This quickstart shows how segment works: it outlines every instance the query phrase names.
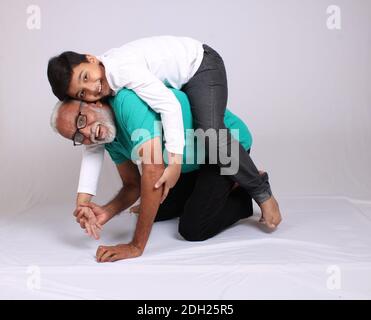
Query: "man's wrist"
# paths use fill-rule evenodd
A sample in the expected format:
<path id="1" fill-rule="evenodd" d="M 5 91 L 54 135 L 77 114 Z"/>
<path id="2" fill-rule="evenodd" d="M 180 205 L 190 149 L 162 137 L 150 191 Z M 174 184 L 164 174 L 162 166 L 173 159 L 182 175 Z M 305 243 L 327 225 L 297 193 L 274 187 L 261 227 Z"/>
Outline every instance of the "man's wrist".
<path id="1" fill-rule="evenodd" d="M 102 206 L 103 209 L 109 213 L 111 219 L 112 218 L 118 213 L 108 204 L 104 206 Z"/>
<path id="2" fill-rule="evenodd" d="M 134 239 L 130 244 L 134 247 L 141 253 L 143 253 L 145 245 L 142 244 Z"/>

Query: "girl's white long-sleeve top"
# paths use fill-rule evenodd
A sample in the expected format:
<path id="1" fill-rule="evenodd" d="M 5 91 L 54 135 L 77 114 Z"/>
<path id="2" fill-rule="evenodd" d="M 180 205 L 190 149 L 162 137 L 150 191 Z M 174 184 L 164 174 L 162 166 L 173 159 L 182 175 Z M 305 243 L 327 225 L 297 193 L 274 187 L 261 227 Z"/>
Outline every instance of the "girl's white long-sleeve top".
<path id="1" fill-rule="evenodd" d="M 179 89 L 191 79 L 198 69 L 202 62 L 204 50 L 201 42 L 187 37 L 159 36 L 141 39 L 126 44 L 119 48 L 112 49 L 97 58 L 104 64 L 108 84 L 115 94 L 124 87 L 132 90 L 154 110 L 160 114 L 164 132 L 165 146 L 168 152 L 183 154 L 184 142 L 184 134 L 181 107 L 174 95 L 167 87 L 168 86 Z M 104 156 L 104 145 L 87 146 L 84 151 L 81 166 L 78 192 L 96 195 L 97 186 Z"/>

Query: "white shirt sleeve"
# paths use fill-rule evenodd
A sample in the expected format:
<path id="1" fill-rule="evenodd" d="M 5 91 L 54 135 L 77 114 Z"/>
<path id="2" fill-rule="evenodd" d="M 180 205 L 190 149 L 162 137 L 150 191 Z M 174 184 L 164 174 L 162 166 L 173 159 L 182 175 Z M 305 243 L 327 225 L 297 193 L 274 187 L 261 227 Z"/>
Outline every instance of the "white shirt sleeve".
<path id="1" fill-rule="evenodd" d="M 78 189 L 77 193 L 85 193 L 93 195 L 96 195 L 99 178 L 104 158 L 104 153 L 105 149 L 103 144 L 101 145 L 86 145 L 83 151 L 83 156 L 81 164 L 80 175 Z"/>
<path id="2" fill-rule="evenodd" d="M 166 143 L 165 146 L 168 152 L 179 154 L 183 154 L 183 149 L 185 144 L 184 137 L 184 129 L 181 106 L 179 102 L 171 90 L 165 86 L 163 82 L 160 80 L 147 69 L 140 66 L 135 66 L 121 68 L 118 66 L 113 75 L 111 73 L 111 79 L 114 84 L 114 90 L 124 87 L 131 89 L 155 111 L 155 112 L 160 113 Z"/>

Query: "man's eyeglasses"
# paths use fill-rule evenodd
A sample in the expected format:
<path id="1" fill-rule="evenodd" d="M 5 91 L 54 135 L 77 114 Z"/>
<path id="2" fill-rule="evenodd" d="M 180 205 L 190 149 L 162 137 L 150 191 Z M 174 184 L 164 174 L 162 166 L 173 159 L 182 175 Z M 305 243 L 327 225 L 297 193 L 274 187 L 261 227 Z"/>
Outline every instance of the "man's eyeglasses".
<path id="1" fill-rule="evenodd" d="M 82 145 L 85 137 L 84 136 L 80 131 L 80 130 L 85 128 L 87 124 L 87 117 L 81 113 L 81 108 L 83 104 L 83 100 L 82 102 L 81 100 L 79 108 L 79 113 L 76 119 L 76 127 L 77 129 L 75 133 L 72 138 L 74 146 L 77 146 Z"/>

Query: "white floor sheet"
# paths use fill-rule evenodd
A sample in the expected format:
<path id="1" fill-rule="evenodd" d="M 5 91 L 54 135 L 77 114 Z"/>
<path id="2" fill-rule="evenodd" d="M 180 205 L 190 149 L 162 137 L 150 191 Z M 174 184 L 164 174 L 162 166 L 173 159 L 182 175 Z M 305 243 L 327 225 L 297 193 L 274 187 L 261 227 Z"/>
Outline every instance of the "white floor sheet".
<path id="1" fill-rule="evenodd" d="M 7 299 L 371 299 L 371 203 L 352 201 L 346 198 L 304 197 L 279 199 L 284 219 L 278 230 L 272 233 L 265 232 L 258 227 L 257 221 L 259 217 L 257 213 L 251 218 L 242 220 L 215 237 L 203 242 L 188 242 L 183 240 L 177 231 L 177 219 L 155 223 L 144 255 L 138 258 L 105 264 L 98 264 L 95 260 L 96 249 L 100 244 L 111 245 L 130 241 L 137 217 L 125 212 L 105 226 L 101 240 L 95 241 L 86 236 L 72 217 L 72 207 L 59 205 L 33 208 L 16 216 L 1 214 L 0 227 L 0 299 Z"/>

